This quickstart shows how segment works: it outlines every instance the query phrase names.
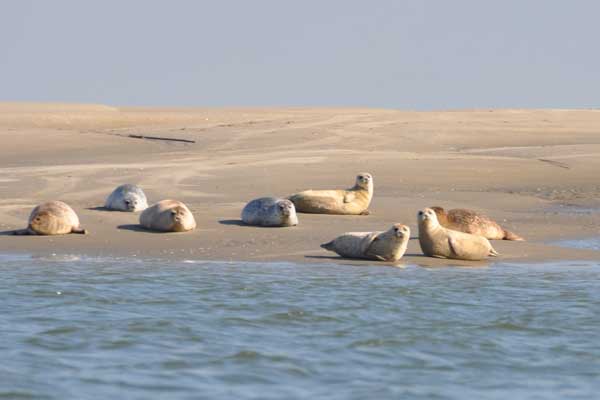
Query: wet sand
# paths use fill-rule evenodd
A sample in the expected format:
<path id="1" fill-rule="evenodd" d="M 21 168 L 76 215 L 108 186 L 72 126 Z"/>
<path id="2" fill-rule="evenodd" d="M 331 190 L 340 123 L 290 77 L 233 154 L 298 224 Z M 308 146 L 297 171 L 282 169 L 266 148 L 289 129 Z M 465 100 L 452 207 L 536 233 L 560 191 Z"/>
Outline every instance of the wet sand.
<path id="1" fill-rule="evenodd" d="M 551 244 L 558 240 L 600 236 L 600 110 L 478 110 L 423 112 L 369 109 L 172 109 L 122 108 L 98 105 L 0 103 L 0 253 L 14 253 L 154 257 L 178 259 L 365 263 L 369 262 L 342 260 L 318 245 L 346 231 L 386 230 L 394 222 L 408 223 L 416 237 L 416 211 L 425 206 L 476 208 L 525 238 L 526 242 L 492 241 L 504 261 L 524 262 L 550 260 L 599 260 L 599 251 L 563 248 Z M 244 227 L 239 220 L 244 203 L 259 196 L 285 196 L 304 189 L 346 188 L 352 185 L 357 172 L 372 172 L 376 189 L 370 216 L 338 216 L 299 214 L 300 225 L 291 229 Z M 142 185 L 151 203 L 168 198 L 184 201 L 194 213 L 199 229 L 186 234 L 160 234 L 143 231 L 137 226 L 139 214 L 99 211 L 109 193 L 122 182 Z M 33 206 L 47 200 L 62 200 L 73 206 L 89 234 L 58 237 L 12 237 L 5 232 L 23 227 Z M 482 265 L 423 257 L 417 240 L 412 239 L 401 263 L 425 265 Z M 129 134 L 187 140 L 195 143 L 131 138 Z"/>

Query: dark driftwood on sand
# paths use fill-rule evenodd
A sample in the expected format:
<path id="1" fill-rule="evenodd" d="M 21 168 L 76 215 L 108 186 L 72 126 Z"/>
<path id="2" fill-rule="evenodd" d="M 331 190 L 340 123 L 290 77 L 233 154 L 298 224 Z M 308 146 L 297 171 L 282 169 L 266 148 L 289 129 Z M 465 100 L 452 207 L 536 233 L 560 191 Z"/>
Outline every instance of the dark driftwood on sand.
<path id="1" fill-rule="evenodd" d="M 176 138 L 171 138 L 152 136 L 129 134 L 128 137 L 132 138 L 141 139 L 154 140 L 171 141 L 180 142 L 191 143 L 195 143 L 195 141 L 193 140 L 184 139 Z"/>

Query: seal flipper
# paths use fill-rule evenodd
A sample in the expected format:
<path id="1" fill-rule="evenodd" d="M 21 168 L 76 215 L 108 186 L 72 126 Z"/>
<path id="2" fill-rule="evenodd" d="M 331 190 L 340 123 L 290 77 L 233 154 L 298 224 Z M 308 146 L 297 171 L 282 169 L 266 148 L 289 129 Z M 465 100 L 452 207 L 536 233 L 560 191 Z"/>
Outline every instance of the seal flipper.
<path id="1" fill-rule="evenodd" d="M 374 259 L 381 261 L 388 261 L 388 260 L 372 251 L 372 245 L 381 240 L 379 236 L 381 232 L 372 232 L 367 236 L 364 244 L 363 245 L 363 253 L 366 258 Z"/>
<path id="2" fill-rule="evenodd" d="M 71 233 L 78 234 L 84 234 L 84 235 L 88 233 L 86 229 L 84 229 L 80 226 L 79 226 L 75 228 L 72 228 Z"/>
<path id="3" fill-rule="evenodd" d="M 459 259 L 468 260 L 472 260 L 472 258 L 467 254 L 461 251 L 459 242 L 457 239 L 449 237 L 448 240 L 449 247 L 452 254 L 454 258 Z"/>
<path id="4" fill-rule="evenodd" d="M 503 240 L 520 241 L 524 241 L 525 239 L 514 233 L 510 231 L 503 229 L 504 235 Z"/>
<path id="5" fill-rule="evenodd" d="M 353 202 L 356 198 L 356 196 L 354 192 L 348 192 L 344 195 L 343 202 L 345 203 L 349 203 Z"/>
<path id="6" fill-rule="evenodd" d="M 334 245 L 334 241 L 330 241 L 330 242 L 322 244 L 319 246 L 322 248 L 330 251 L 334 251 L 335 253 Z"/>

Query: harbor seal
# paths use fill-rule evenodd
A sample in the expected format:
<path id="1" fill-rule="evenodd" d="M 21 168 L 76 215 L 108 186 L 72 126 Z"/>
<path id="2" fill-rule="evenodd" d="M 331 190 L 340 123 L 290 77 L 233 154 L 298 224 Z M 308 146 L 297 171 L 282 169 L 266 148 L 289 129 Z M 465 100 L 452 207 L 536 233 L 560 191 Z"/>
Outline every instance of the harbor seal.
<path id="1" fill-rule="evenodd" d="M 418 212 L 419 242 L 422 250 L 425 255 L 433 257 L 466 260 L 481 260 L 489 256 L 498 256 L 498 254 L 493 248 L 488 240 L 484 237 L 445 228 L 438 221 L 435 211 L 430 208 L 426 208 Z"/>
<path id="2" fill-rule="evenodd" d="M 190 231 L 196 228 L 196 223 L 192 213 L 184 203 L 174 200 L 163 200 L 145 209 L 140 216 L 140 224 L 147 229 L 164 232 L 181 232 Z"/>
<path id="3" fill-rule="evenodd" d="M 276 227 L 283 227 L 294 226 L 298 224 L 298 219 L 296 213 L 294 204 L 289 200 L 270 197 L 263 197 L 251 201 L 242 209 L 241 218 L 243 222 L 249 225 Z"/>
<path id="4" fill-rule="evenodd" d="M 141 211 L 148 207 L 146 196 L 144 192 L 139 186 L 131 184 L 123 184 L 114 189 L 114 190 L 108 197 L 105 204 L 105 208 L 110 210 L 134 212 Z"/>
<path id="5" fill-rule="evenodd" d="M 440 224 L 444 227 L 454 230 L 477 235 L 482 236 L 488 239 L 523 241 L 523 238 L 503 228 L 493 220 L 485 215 L 466 209 L 453 209 L 446 211 L 441 207 L 435 206 L 430 208 L 434 210 Z"/>
<path id="6" fill-rule="evenodd" d="M 60 235 L 72 233 L 85 234 L 88 232 L 80 226 L 79 218 L 73 209 L 65 203 L 60 201 L 51 201 L 39 205 L 32 210 L 28 222 L 28 228 L 12 232 L 17 235 Z"/>
<path id="7" fill-rule="evenodd" d="M 327 250 L 332 251 L 343 257 L 375 260 L 384 261 L 398 261 L 405 254 L 410 236 L 410 228 L 402 224 L 394 224 L 389 230 L 377 232 L 350 232 L 342 235 L 327 243 L 322 244 L 321 247 Z"/>
<path id="8" fill-rule="evenodd" d="M 367 173 L 361 173 L 357 175 L 355 185 L 351 188 L 344 190 L 306 190 L 290 196 L 289 198 L 294 204 L 298 212 L 308 213 L 331 214 L 358 215 L 369 215 L 368 209 L 373 195 L 373 179 L 371 174 Z"/>

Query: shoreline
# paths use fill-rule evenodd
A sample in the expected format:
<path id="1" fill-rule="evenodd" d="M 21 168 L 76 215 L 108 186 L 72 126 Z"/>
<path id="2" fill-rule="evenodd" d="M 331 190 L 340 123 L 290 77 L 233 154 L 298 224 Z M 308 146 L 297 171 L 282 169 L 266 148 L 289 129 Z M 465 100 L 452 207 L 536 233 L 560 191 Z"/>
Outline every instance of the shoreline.
<path id="1" fill-rule="evenodd" d="M 471 261 L 444 259 L 441 263 L 434 258 L 421 255 L 410 255 L 396 263 L 344 258 L 333 256 L 309 256 L 305 258 L 292 259 L 272 258 L 246 259 L 218 259 L 186 257 L 180 254 L 157 255 L 150 255 L 107 253 L 87 253 L 65 252 L 52 253 L 38 252 L 0 252 L 0 261 L 6 260 L 10 261 L 41 260 L 53 262 L 83 262 L 120 261 L 145 263 L 146 262 L 181 263 L 192 264 L 263 264 L 267 265 L 280 264 L 289 264 L 299 266 L 324 266 L 328 265 L 377 268 L 377 267 L 398 268 L 402 269 L 410 267 L 425 268 L 442 268 L 447 267 L 470 268 L 488 268 L 500 265 L 512 265 L 525 266 L 566 264 L 570 265 L 580 263 L 598 265 L 600 261 L 597 250 L 585 250 L 581 252 L 561 254 L 566 257 L 554 258 L 533 257 L 525 258 L 492 258 L 480 261 Z"/>
<path id="2" fill-rule="evenodd" d="M 416 237 L 416 212 L 423 207 L 473 208 L 490 216 L 506 228 L 527 238 L 526 242 L 491 241 L 502 256 L 483 263 L 567 260 L 600 260 L 600 251 L 565 248 L 551 244 L 556 241 L 600 237 L 600 182 L 596 181 L 600 164 L 600 110 L 506 110 L 427 112 L 357 109 L 154 109 L 80 105 L 38 105 L 0 103 L 0 232 L 23 228 L 32 207 L 46 200 L 63 200 L 74 208 L 89 236 L 17 237 L 0 235 L 0 253 L 27 252 L 38 254 L 67 253 L 129 256 L 140 254 L 174 259 L 196 257 L 209 260 L 320 262 L 378 264 L 370 261 L 339 259 L 318 246 L 344 232 L 384 230 L 396 222 L 408 224 Z M 352 185 L 356 174 L 363 171 L 373 173 L 375 190 L 370 216 L 338 216 L 298 214 L 300 225 L 292 228 L 263 228 L 240 226 L 239 215 L 245 203 L 261 196 L 285 196 L 306 189 L 346 188 Z M 145 190 L 150 204 L 170 197 L 184 202 L 196 216 L 198 230 L 182 234 L 157 234 L 135 230 L 139 214 L 99 211 L 109 193 L 121 183 L 137 183 Z M 417 241 L 411 240 L 403 263 L 439 266 L 463 262 L 422 257 Z M 131 138 L 130 133 L 190 140 L 196 143 L 182 143 Z"/>

